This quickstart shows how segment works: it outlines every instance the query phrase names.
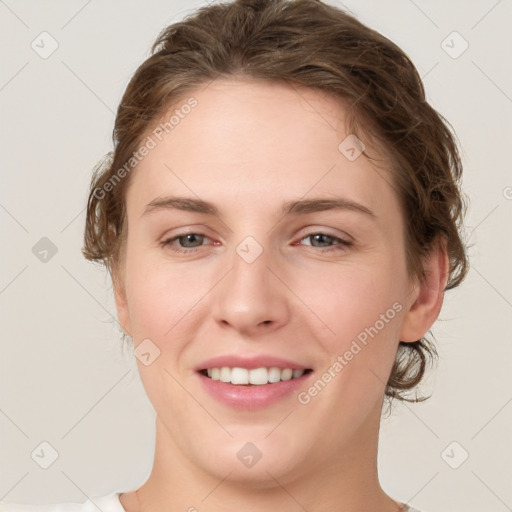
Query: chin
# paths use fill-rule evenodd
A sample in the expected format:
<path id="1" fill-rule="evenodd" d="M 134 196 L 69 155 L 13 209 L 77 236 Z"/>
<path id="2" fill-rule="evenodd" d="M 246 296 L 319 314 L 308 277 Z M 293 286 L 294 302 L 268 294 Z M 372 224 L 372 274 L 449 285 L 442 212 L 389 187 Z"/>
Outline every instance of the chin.
<path id="1" fill-rule="evenodd" d="M 224 445 L 221 450 L 212 450 L 208 458 L 204 458 L 204 453 L 197 454 L 196 464 L 200 465 L 204 470 L 216 479 L 223 480 L 249 488 L 259 489 L 274 488 L 277 484 L 276 480 L 280 483 L 292 481 L 303 473 L 305 466 L 304 462 L 305 458 L 301 458 L 297 452 L 297 447 L 289 446 L 285 449 L 281 443 L 271 443 L 267 441 L 243 442 L 232 440 Z"/>

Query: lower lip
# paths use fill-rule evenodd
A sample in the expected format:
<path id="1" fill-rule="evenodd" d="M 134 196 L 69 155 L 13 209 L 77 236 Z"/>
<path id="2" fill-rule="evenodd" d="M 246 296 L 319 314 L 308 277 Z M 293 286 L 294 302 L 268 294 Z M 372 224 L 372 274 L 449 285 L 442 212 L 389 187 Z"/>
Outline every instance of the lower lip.
<path id="1" fill-rule="evenodd" d="M 305 381 L 314 373 L 310 372 L 296 379 L 263 385 L 235 385 L 215 380 L 198 373 L 197 374 L 207 392 L 212 396 L 222 403 L 231 407 L 241 409 L 248 409 L 252 410 L 269 406 L 287 397 L 305 385 Z"/>

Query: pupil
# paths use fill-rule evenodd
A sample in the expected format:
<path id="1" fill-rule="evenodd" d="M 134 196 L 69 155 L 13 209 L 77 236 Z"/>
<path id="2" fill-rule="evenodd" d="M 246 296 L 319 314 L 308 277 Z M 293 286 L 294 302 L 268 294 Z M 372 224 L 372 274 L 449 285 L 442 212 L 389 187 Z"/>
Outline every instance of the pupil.
<path id="1" fill-rule="evenodd" d="M 185 242 L 186 244 L 191 241 L 192 245 L 194 242 L 193 238 L 195 237 L 198 235 L 194 234 L 187 234 L 189 235 L 184 235 L 186 236 L 182 238 L 185 238 L 186 242 Z M 192 237 L 192 240 L 189 239 L 191 239 Z"/>
<path id="2" fill-rule="evenodd" d="M 328 239 L 330 238 L 329 236 L 321 234 L 316 234 L 318 235 L 313 235 L 314 239 L 320 240 L 320 244 L 325 245 L 329 243 Z M 324 244 L 322 244 L 322 236 L 324 240 Z"/>

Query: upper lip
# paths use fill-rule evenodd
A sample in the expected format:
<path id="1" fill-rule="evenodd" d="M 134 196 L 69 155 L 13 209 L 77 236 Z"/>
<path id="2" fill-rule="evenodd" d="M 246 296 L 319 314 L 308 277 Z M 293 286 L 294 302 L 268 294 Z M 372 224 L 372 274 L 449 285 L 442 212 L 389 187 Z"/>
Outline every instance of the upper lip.
<path id="1" fill-rule="evenodd" d="M 305 370 L 311 368 L 294 361 L 288 360 L 280 357 L 269 355 L 264 355 L 242 356 L 233 354 L 231 355 L 222 355 L 211 358 L 200 363 L 195 369 L 197 371 L 214 368 L 228 367 L 232 368 L 236 367 L 250 369 L 254 369 L 264 367 L 268 368 L 273 367 L 277 367 L 281 369 L 300 369 Z"/>

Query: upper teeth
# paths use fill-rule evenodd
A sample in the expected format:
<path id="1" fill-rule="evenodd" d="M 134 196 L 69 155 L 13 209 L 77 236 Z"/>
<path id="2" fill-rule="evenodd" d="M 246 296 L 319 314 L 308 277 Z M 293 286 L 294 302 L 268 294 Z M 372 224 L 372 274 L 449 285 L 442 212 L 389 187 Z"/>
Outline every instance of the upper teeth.
<path id="1" fill-rule="evenodd" d="M 215 368 L 207 369 L 207 374 L 212 380 L 216 380 L 237 385 L 240 384 L 248 384 L 261 385 L 289 380 L 293 378 L 297 378 L 303 375 L 305 370 L 299 369 L 282 369 L 275 367 L 268 368 L 263 367 L 255 369 L 249 369 L 237 367 L 223 367 L 221 368 Z"/>

